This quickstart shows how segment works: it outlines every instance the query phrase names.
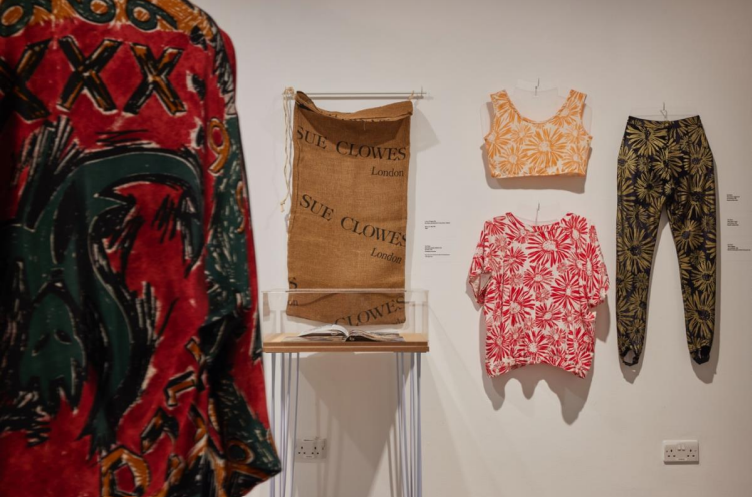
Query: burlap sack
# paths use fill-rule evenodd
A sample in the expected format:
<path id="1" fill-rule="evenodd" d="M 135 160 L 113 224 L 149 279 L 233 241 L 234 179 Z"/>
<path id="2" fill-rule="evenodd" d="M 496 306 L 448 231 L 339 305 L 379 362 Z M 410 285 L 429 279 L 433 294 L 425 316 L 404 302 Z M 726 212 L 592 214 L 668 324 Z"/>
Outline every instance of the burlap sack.
<path id="1" fill-rule="evenodd" d="M 292 206 L 289 223 L 288 248 L 288 270 L 290 289 L 346 289 L 351 288 L 404 289 L 407 231 L 407 194 L 410 153 L 410 125 L 413 105 L 408 101 L 351 113 L 330 112 L 317 108 L 308 96 L 298 91 L 294 115 L 293 142 L 294 149 Z M 401 323 L 405 321 L 404 292 L 378 294 L 318 293 L 294 294 L 288 302 L 287 315 L 323 322 L 352 326 Z"/>

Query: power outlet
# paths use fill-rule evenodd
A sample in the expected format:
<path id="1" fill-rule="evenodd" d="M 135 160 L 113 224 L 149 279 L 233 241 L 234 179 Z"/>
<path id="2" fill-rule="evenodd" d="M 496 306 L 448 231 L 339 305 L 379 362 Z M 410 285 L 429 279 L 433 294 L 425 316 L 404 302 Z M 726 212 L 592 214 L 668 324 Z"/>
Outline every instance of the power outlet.
<path id="1" fill-rule="evenodd" d="M 307 461 L 324 459 L 326 456 L 326 439 L 317 437 L 315 438 L 308 438 L 296 439 L 296 444 L 295 448 L 296 452 L 296 460 Z"/>
<path id="2" fill-rule="evenodd" d="M 699 442 L 696 440 L 663 440 L 663 457 L 664 463 L 699 463 Z"/>

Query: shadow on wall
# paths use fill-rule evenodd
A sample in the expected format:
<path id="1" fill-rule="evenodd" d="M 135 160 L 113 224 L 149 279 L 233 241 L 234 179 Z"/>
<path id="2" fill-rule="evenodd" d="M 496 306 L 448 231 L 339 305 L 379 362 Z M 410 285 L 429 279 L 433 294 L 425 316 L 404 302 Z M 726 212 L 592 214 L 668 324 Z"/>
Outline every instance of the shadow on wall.
<path id="1" fill-rule="evenodd" d="M 394 359 L 391 354 L 313 354 L 300 359 L 301 374 L 313 393 L 314 406 L 301 404 L 299 408 L 301 415 L 313 420 L 316 433 L 328 434 L 329 440 L 327 464 L 318 465 L 315 484 L 317 488 L 314 493 L 308 485 L 304 490 L 302 485 L 315 483 L 298 480 L 300 495 L 340 496 L 345 488 L 354 495 L 369 495 L 376 478 L 380 461 L 385 447 L 392 463 L 396 444 L 392 435 L 396 410 L 395 378 L 396 373 Z M 346 440 L 357 448 L 359 467 L 353 467 L 354 461 L 349 462 L 342 459 Z M 389 478 L 392 489 L 398 486 L 390 463 Z M 366 390 L 368 399 L 379 403 L 372 406 L 355 399 L 362 399 Z"/>
<path id="2" fill-rule="evenodd" d="M 460 468 L 465 461 L 461 459 L 461 454 L 481 454 L 486 452 L 489 439 L 485 430 L 479 428 L 473 414 L 468 409 L 467 394 L 479 391 L 476 370 L 483 372 L 483 367 L 469 369 L 455 343 L 457 337 L 456 330 L 451 333 L 447 332 L 435 312 L 431 310 L 430 314 L 431 326 L 431 352 L 428 357 L 430 364 L 451 365 L 451 367 L 428 368 L 429 374 L 424 376 L 427 381 L 425 392 L 433 390 L 426 398 L 444 400 L 442 405 L 423 405 L 424 423 L 430 423 L 432 430 L 426 429 L 424 433 L 438 430 L 443 436 L 429 438 L 424 436 L 423 454 L 431 454 L 436 458 L 441 458 L 447 466 Z M 424 482 L 427 489 L 430 485 L 440 486 L 444 492 L 448 488 L 454 491 L 454 495 L 462 495 L 470 485 L 466 480 L 476 482 L 472 475 L 481 475 L 488 480 L 488 487 L 496 490 L 492 493 L 487 493 L 482 495 L 498 495 L 498 488 L 505 488 L 504 474 L 493 460 L 482 457 L 473 460 L 473 471 L 457 471 L 443 475 L 451 481 Z M 536 476 L 535 471 L 522 468 L 519 477 L 533 480 Z M 506 438 L 501 429 L 502 443 Z M 467 340 L 459 339 L 464 346 Z M 430 419 L 425 416 L 430 411 Z M 440 414 L 444 419 L 436 419 Z M 425 495 L 434 495 L 427 491 Z M 462 447 L 461 451 L 456 447 Z"/>
<path id="3" fill-rule="evenodd" d="M 561 175 L 557 176 L 543 177 L 496 178 L 491 175 L 490 170 L 487 149 L 485 139 L 480 148 L 487 184 L 491 188 L 497 190 L 561 190 L 579 194 L 584 193 L 586 180 L 587 177 Z M 493 104 L 489 101 L 486 105 L 491 122 L 493 122 L 494 116 Z"/>
<path id="4" fill-rule="evenodd" d="M 523 393 L 527 399 L 531 399 L 540 381 L 545 380 L 551 390 L 559 397 L 564 421 L 570 425 L 575 422 L 586 403 L 595 373 L 598 357 L 596 352 L 590 371 L 584 379 L 578 377 L 557 367 L 542 364 L 525 366 L 511 371 L 494 378 L 490 378 L 483 367 L 481 372 L 484 389 L 495 410 L 500 410 L 504 403 L 506 384 L 513 379 L 517 379 L 522 387 Z M 607 300 L 595 309 L 596 317 L 594 334 L 596 339 L 606 343 L 610 327 L 610 312 Z M 485 365 L 486 324 L 485 317 L 481 306 L 477 304 L 471 287 L 467 285 L 466 292 L 480 314 L 479 321 L 479 355 L 481 363 Z"/>
<path id="5" fill-rule="evenodd" d="M 715 201 L 716 215 L 716 301 L 715 330 L 710 358 L 707 363 L 700 365 L 691 360 L 691 364 L 697 377 L 706 384 L 712 383 L 716 374 L 719 358 L 722 329 L 722 320 L 723 312 L 721 312 L 722 294 L 722 261 L 723 247 L 721 215 L 719 209 L 718 188 L 719 182 L 717 165 L 714 161 L 714 176 L 716 195 Z"/>
<path id="6" fill-rule="evenodd" d="M 311 420 L 316 433 L 326 434 L 329 439 L 327 462 L 317 466 L 315 480 L 296 479 L 299 495 L 339 496 L 346 495 L 372 495 L 380 470 L 381 461 L 386 451 L 389 480 L 389 496 L 399 496 L 402 483 L 400 472 L 400 449 L 397 442 L 397 372 L 396 353 L 364 353 L 354 354 L 333 353 L 329 354 L 312 354 L 300 360 L 301 374 L 311 389 L 314 401 L 313 405 L 299 404 L 300 416 Z M 411 392 L 408 377 L 404 376 L 403 380 L 408 406 Z M 422 377 L 426 377 L 427 369 L 424 361 Z M 409 367 L 409 359 L 405 358 L 405 368 Z M 350 454 L 348 459 L 343 458 L 343 454 Z"/>
<path id="7" fill-rule="evenodd" d="M 429 120 L 422 112 L 419 108 L 421 100 L 414 101 L 414 111 L 411 124 L 411 153 L 421 152 L 429 149 L 439 144 L 438 138 Z M 432 97 L 426 96 L 423 100 L 432 100 Z M 414 129 L 419 132 L 413 133 Z"/>
<path id="8" fill-rule="evenodd" d="M 718 167 L 714 160 L 713 164 L 716 198 L 715 197 L 716 219 L 716 290 L 715 300 L 716 306 L 715 325 L 715 329 L 710 357 L 707 363 L 701 365 L 696 363 L 690 359 L 691 364 L 696 375 L 704 383 L 709 384 L 713 382 L 717 369 L 719 358 L 721 338 L 723 312 L 721 312 L 722 294 L 722 261 L 723 247 L 721 216 L 719 208 L 718 189 L 719 182 L 718 173 Z"/>
<path id="9" fill-rule="evenodd" d="M 419 163 L 418 152 L 424 151 L 439 144 L 438 138 L 429 120 L 418 108 L 421 101 L 417 99 L 414 103 L 414 111 L 411 123 L 411 150 L 408 183 L 408 206 L 407 225 L 408 241 L 406 249 L 406 259 L 405 270 L 406 274 L 405 287 L 412 288 L 411 276 L 414 259 L 417 255 L 413 236 L 417 231 L 415 215 L 417 202 L 417 167 Z M 430 100 L 430 95 L 423 98 Z M 419 131 L 413 134 L 415 130 Z"/>

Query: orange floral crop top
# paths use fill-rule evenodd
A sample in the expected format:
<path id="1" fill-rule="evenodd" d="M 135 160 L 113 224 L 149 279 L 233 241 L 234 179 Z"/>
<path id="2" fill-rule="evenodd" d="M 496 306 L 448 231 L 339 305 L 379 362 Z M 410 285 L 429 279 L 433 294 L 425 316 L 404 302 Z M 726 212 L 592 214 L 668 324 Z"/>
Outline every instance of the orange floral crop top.
<path id="1" fill-rule="evenodd" d="M 564 104 L 554 116 L 544 121 L 535 121 L 522 116 L 514 105 L 505 90 L 491 95 L 495 113 L 492 128 L 485 138 L 491 175 L 496 178 L 532 176 L 569 175 L 582 176 L 586 174 L 592 137 L 583 126 L 582 118 L 586 94 L 571 90 Z"/>

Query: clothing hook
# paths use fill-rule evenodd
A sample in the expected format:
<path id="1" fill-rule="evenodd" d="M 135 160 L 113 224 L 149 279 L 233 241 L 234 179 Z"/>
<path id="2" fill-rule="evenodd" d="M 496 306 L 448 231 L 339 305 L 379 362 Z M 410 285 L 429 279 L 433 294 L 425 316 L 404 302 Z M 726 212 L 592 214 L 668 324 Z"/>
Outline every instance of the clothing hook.
<path id="1" fill-rule="evenodd" d="M 663 116 L 665 121 L 668 121 L 668 111 L 667 113 L 665 102 L 663 102 L 663 107 L 661 111 L 661 113 Z"/>
<path id="2" fill-rule="evenodd" d="M 540 79 L 538 76 L 537 80 L 537 84 L 535 86 L 535 91 L 534 96 L 538 97 L 538 89 L 540 85 Z"/>

